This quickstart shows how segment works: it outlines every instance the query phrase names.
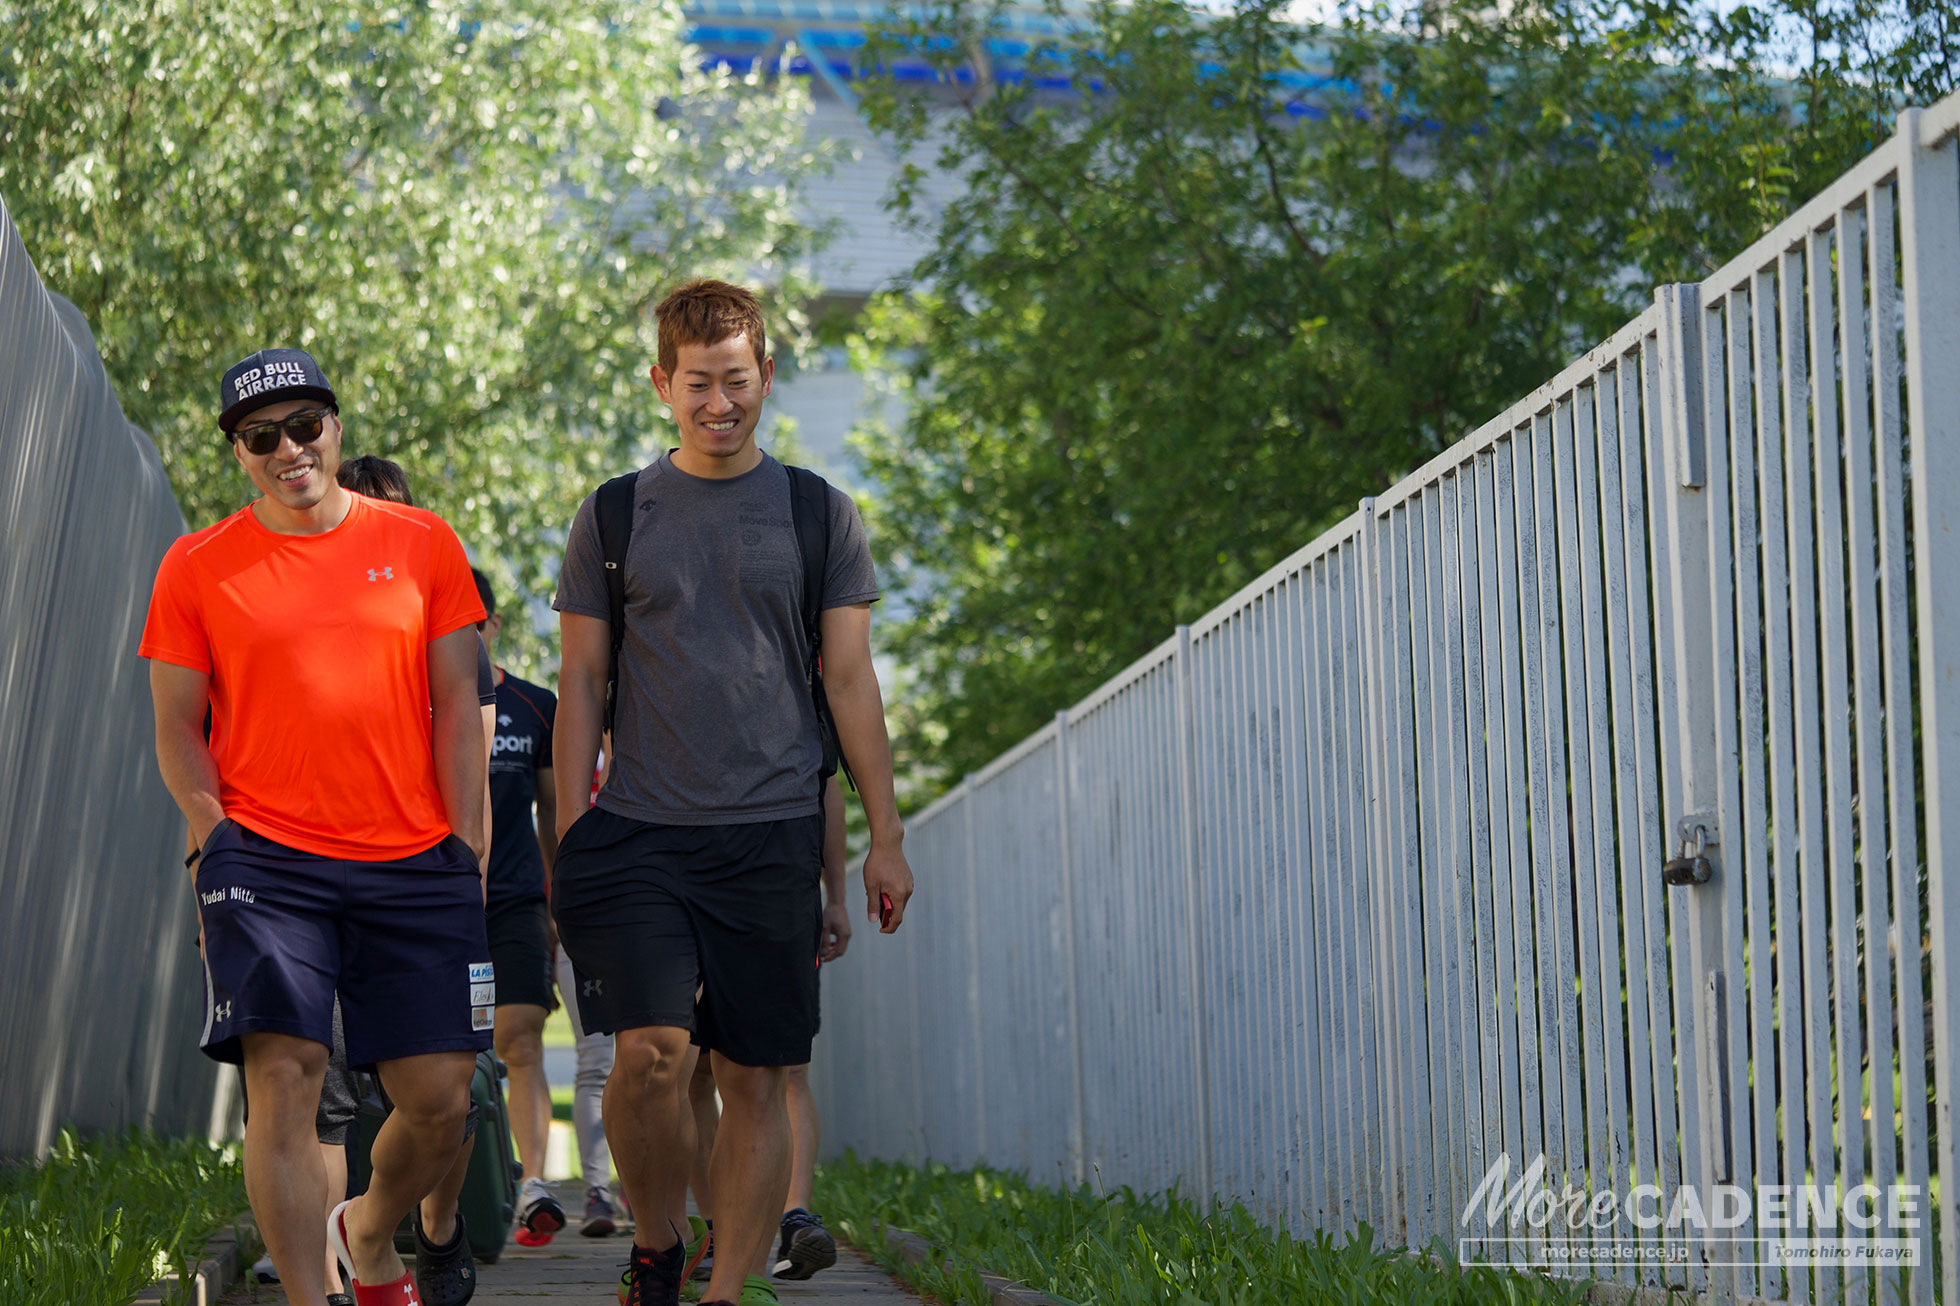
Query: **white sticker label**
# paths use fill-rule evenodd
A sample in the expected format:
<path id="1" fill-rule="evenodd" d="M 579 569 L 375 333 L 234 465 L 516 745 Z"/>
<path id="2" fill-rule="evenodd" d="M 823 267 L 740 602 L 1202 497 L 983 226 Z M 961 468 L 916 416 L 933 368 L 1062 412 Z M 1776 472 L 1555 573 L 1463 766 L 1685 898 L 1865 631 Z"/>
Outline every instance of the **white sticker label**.
<path id="1" fill-rule="evenodd" d="M 494 1024 L 494 1007 L 488 1006 L 472 1006 L 472 1028 L 473 1032 L 488 1030 L 492 1029 Z"/>
<path id="2" fill-rule="evenodd" d="M 470 963 L 468 968 L 469 976 L 469 982 L 473 985 L 481 983 L 489 983 L 494 981 L 494 968 L 493 963 L 487 962 Z"/>
<path id="3" fill-rule="evenodd" d="M 480 983 L 470 985 L 470 1003 L 475 1004 L 495 1004 L 495 987 L 494 983 Z"/>

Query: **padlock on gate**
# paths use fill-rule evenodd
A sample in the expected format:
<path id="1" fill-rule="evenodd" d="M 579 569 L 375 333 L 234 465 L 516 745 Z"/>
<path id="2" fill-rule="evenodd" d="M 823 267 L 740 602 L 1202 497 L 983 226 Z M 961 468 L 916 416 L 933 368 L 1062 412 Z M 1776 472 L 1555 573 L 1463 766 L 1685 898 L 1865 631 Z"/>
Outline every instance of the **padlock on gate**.
<path id="1" fill-rule="evenodd" d="M 1666 862 L 1663 869 L 1663 882 L 1670 886 L 1690 886 L 1708 883 L 1712 878 L 1712 864 L 1705 854 L 1707 830 L 1703 824 L 1696 823 L 1689 827 L 1692 833 L 1684 833 L 1681 853 Z"/>

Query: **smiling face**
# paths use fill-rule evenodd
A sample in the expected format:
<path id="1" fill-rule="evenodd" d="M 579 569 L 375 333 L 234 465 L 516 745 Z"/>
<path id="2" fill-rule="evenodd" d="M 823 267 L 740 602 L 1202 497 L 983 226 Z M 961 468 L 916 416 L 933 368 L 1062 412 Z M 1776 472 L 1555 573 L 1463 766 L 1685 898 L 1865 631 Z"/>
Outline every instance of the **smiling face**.
<path id="1" fill-rule="evenodd" d="M 760 461 L 753 441 L 765 398 L 772 392 L 773 359 L 758 359 L 748 335 L 734 335 L 712 344 L 684 344 L 678 347 L 672 375 L 656 364 L 651 371 L 657 391 L 673 412 L 686 458 L 682 469 L 698 475 L 737 475 Z"/>
<path id="2" fill-rule="evenodd" d="M 284 432 L 271 454 L 253 455 L 241 439 L 232 440 L 233 453 L 256 488 L 272 503 L 294 514 L 306 514 L 333 496 L 346 494 L 337 485 L 342 429 L 337 414 L 327 414 L 320 436 L 303 445 Z M 317 410 L 323 406 L 318 399 L 305 398 L 273 404 L 247 414 L 238 422 L 234 435 L 256 425 L 280 421 L 296 413 Z"/>

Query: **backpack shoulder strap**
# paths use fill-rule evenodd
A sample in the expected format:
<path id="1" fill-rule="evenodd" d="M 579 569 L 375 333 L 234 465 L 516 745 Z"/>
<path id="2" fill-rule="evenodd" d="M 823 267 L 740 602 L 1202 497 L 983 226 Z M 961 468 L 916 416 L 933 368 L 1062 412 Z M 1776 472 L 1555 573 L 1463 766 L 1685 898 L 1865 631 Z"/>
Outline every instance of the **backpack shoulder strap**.
<path id="1" fill-rule="evenodd" d="M 803 573 L 802 616 L 813 661 L 819 655 L 821 642 L 820 627 L 824 581 L 828 571 L 829 519 L 829 484 L 821 475 L 806 468 L 786 465 L 791 491 L 792 521 L 798 544 Z"/>
<path id="2" fill-rule="evenodd" d="M 596 492 L 594 507 L 605 570 L 609 604 L 610 657 L 605 727 L 612 729 L 616 708 L 620 655 L 625 629 L 625 592 L 624 567 L 633 527 L 635 489 L 639 474 L 636 470 L 608 480 Z"/>
<path id="3" fill-rule="evenodd" d="M 803 571 L 802 616 L 809 655 L 804 669 L 816 714 L 822 754 L 819 774 L 827 778 L 841 769 L 845 782 L 855 789 L 855 779 L 848 760 L 844 758 L 823 685 L 821 673 L 821 618 L 824 583 L 828 570 L 830 487 L 822 476 L 808 469 L 785 465 L 790 478 L 792 517 Z"/>

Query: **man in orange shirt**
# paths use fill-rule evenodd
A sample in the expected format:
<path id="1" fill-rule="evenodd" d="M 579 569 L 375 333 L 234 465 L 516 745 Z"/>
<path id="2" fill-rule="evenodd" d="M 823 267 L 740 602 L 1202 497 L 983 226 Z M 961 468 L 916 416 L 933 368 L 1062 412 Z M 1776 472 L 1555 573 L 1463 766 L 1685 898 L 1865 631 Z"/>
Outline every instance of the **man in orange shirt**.
<path id="1" fill-rule="evenodd" d="M 356 1306 L 409 1306 L 420 1298 L 391 1241 L 397 1223 L 448 1169 L 462 1140 L 476 1052 L 490 1046 L 494 994 L 474 837 L 481 837 L 487 765 L 476 693 L 476 622 L 484 617 L 460 542 L 435 514 L 353 494 L 336 483 L 342 432 L 332 387 L 304 351 L 261 350 L 224 374 L 219 425 L 261 497 L 215 526 L 177 540 L 160 565 L 139 653 L 150 660 L 160 772 L 191 826 L 208 1004 L 201 1045 L 213 1058 L 243 1065 L 251 1108 L 244 1153 L 251 1206 L 291 1302 L 323 1306 L 326 1238 L 351 1270 Z M 373 1146 L 374 1178 L 366 1194 L 318 1220 L 324 1176 L 313 1128 L 339 990 L 350 1065 L 376 1068 L 396 1108 Z"/>

